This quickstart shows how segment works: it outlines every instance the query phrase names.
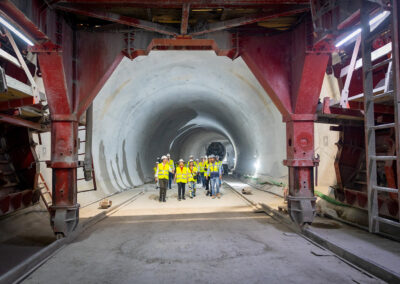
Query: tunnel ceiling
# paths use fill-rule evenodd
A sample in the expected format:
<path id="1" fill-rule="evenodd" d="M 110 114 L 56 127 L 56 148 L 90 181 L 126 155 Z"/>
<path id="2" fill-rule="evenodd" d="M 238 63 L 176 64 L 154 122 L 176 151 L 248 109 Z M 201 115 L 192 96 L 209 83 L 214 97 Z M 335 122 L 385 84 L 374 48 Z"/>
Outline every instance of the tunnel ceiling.
<path id="1" fill-rule="evenodd" d="M 156 158 L 169 152 L 175 160 L 181 158 L 188 159 L 189 154 L 204 155 L 206 146 L 210 143 L 219 140 L 232 145 L 235 150 L 237 163 L 236 170 L 243 173 L 254 173 L 254 163 L 259 159 L 262 165 L 260 169 L 266 174 L 282 176 L 288 171 L 281 165 L 285 148 L 284 127 L 279 113 L 267 95 L 241 58 L 233 61 L 225 57 L 217 57 L 214 52 L 202 51 L 163 51 L 150 53 L 148 57 L 139 57 L 132 61 L 125 58 L 120 64 L 94 101 L 94 149 L 95 169 L 100 171 L 98 184 L 106 186 L 107 190 L 121 190 L 150 180 L 154 174 L 152 170 Z"/>

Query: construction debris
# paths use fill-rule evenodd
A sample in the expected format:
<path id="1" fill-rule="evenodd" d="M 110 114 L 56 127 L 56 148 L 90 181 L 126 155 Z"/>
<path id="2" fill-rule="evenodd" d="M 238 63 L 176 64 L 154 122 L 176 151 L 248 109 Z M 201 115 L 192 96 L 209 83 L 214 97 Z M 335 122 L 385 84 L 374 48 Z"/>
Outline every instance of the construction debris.
<path id="1" fill-rule="evenodd" d="M 111 207 L 112 203 L 112 201 L 107 199 L 103 199 L 105 200 L 100 201 L 99 205 L 100 209 L 106 209 L 110 207 Z"/>
<path id="2" fill-rule="evenodd" d="M 249 187 L 244 188 L 242 190 L 242 194 L 247 195 L 251 195 L 252 193 L 252 189 Z"/>

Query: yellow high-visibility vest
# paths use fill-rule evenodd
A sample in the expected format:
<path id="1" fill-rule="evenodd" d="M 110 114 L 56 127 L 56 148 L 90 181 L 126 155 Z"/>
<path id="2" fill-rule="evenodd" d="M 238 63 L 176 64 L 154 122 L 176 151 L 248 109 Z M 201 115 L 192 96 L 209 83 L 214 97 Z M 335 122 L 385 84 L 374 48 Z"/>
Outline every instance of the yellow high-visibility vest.
<path id="1" fill-rule="evenodd" d="M 191 181 L 195 182 L 196 181 L 195 179 L 196 174 L 197 176 L 198 169 L 195 167 L 193 167 L 191 171 L 190 167 L 186 168 L 188 169 L 188 181 L 191 182 Z"/>
<path id="2" fill-rule="evenodd" d="M 209 165 L 207 160 L 204 165 L 204 176 L 207 177 L 208 177 L 208 172 L 207 174 L 208 170 L 208 167 Z"/>
<path id="3" fill-rule="evenodd" d="M 204 173 L 205 167 L 205 162 L 199 162 L 198 167 L 200 173 Z"/>
<path id="4" fill-rule="evenodd" d="M 188 175 L 188 171 L 186 167 L 181 168 L 179 165 L 176 169 L 176 182 L 179 183 L 187 183 Z"/>
<path id="5" fill-rule="evenodd" d="M 170 166 L 167 164 L 160 163 L 158 166 L 158 179 L 169 179 L 169 174 Z"/>
<path id="6" fill-rule="evenodd" d="M 167 163 L 168 163 L 171 169 L 174 169 L 174 162 L 171 158 Z"/>

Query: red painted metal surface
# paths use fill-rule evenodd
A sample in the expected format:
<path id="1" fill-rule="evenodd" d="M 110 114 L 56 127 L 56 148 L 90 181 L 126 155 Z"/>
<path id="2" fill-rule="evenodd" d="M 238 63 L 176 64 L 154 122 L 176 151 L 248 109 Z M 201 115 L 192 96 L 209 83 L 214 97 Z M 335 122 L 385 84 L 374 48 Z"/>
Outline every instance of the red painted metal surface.
<path id="1" fill-rule="evenodd" d="M 280 17 L 286 16 L 290 16 L 308 11 L 310 9 L 307 7 L 304 7 L 292 10 L 282 9 L 275 11 L 257 14 L 255 15 L 247 16 L 235 19 L 228 20 L 220 22 L 212 23 L 205 29 L 204 29 L 190 33 L 190 35 L 195 36 L 227 29 L 240 26 L 247 25 Z"/>
<path id="2" fill-rule="evenodd" d="M 0 110 L 6 110 L 10 109 L 34 104 L 34 98 L 32 97 L 28 97 L 24 98 L 21 98 L 4 101 L 0 102 Z"/>
<path id="3" fill-rule="evenodd" d="M 234 6 L 245 7 L 258 6 L 280 4 L 284 5 L 303 4 L 309 4 L 309 0 L 230 0 L 226 1 L 222 0 L 145 0 L 147 1 L 139 0 L 126 1 L 122 0 L 61 0 L 57 3 L 89 4 L 100 5 L 106 5 L 111 6 L 113 5 L 120 6 L 163 7 L 178 8 L 182 7 L 182 5 L 186 3 L 190 3 L 193 8 L 204 8 L 227 7 L 236 7 Z"/>
<path id="4" fill-rule="evenodd" d="M 313 168 L 319 164 L 319 159 L 314 157 L 314 123 L 316 110 L 323 80 L 329 57 L 328 53 L 315 53 L 307 41 L 307 22 L 297 28 L 293 32 L 267 38 L 247 38 L 241 43 L 242 49 L 241 53 L 243 58 L 279 109 L 286 123 L 287 157 L 284 163 L 289 169 L 289 189 L 288 206 L 291 217 L 298 223 L 308 223 L 313 221 L 315 203 L 314 192 L 314 177 Z"/>
<path id="5" fill-rule="evenodd" d="M 290 82 L 290 52 L 288 46 L 288 42 L 290 42 L 290 35 L 286 33 L 266 38 L 258 37 L 245 37 L 241 39 L 241 55 L 244 60 L 252 72 L 266 91 L 282 115 L 286 116 L 293 112 L 291 103 Z"/>
<path id="6" fill-rule="evenodd" d="M 138 28 L 153 32 L 156 32 L 162 34 L 169 35 L 173 36 L 179 34 L 179 32 L 173 28 L 155 23 L 129 17 L 124 16 L 117 14 L 109 12 L 104 12 L 100 10 L 91 10 L 87 8 L 67 7 L 68 6 L 57 5 L 56 9 L 86 16 L 100 19 L 121 24 Z"/>
<path id="7" fill-rule="evenodd" d="M 107 33 L 97 34 L 86 32 L 80 32 L 77 37 L 77 44 L 79 48 L 76 55 L 79 59 L 77 67 L 77 80 L 79 81 L 79 85 L 77 89 L 77 99 L 75 108 L 78 118 L 85 112 L 92 102 L 95 97 L 123 58 L 123 54 L 122 51 L 125 47 L 122 34 Z"/>
<path id="8" fill-rule="evenodd" d="M 39 201 L 39 195 L 34 186 L 34 179 L 37 172 L 37 159 L 31 135 L 27 128 L 19 127 L 4 127 L 1 132 L 2 136 L 1 149 L 2 147 L 1 160 L 0 183 L 0 215 L 7 214 L 32 205 Z"/>
<path id="9" fill-rule="evenodd" d="M 182 7 L 182 15 L 181 26 L 180 33 L 183 35 L 187 34 L 189 20 L 190 8 L 190 3 L 184 3 Z"/>
<path id="10" fill-rule="evenodd" d="M 235 51 L 233 48 L 225 49 L 221 49 L 213 39 L 193 39 L 190 37 L 179 37 L 175 38 L 154 38 L 147 47 L 146 49 L 134 49 L 128 57 L 132 59 L 136 58 L 138 56 L 148 55 L 152 50 L 211 50 L 215 51 L 216 55 L 221 56 L 225 56 L 233 58 Z"/>
<path id="11" fill-rule="evenodd" d="M 15 116 L 3 114 L 0 114 L 0 122 L 3 122 L 18 126 L 25 127 L 27 128 L 45 132 L 49 130 L 48 126 L 38 123 L 23 119 Z"/>
<path id="12" fill-rule="evenodd" d="M 8 0 L 0 1 L 0 13 L 8 20 L 16 26 L 23 30 L 27 32 L 28 36 L 32 38 L 34 42 L 42 42 L 48 40 L 47 35 L 38 27 L 37 23 L 28 17 L 19 9 L 15 5 L 12 1 Z M 36 15 L 40 15 L 39 7 L 35 5 L 39 1 L 31 1 L 33 6 L 33 13 L 37 12 Z"/>

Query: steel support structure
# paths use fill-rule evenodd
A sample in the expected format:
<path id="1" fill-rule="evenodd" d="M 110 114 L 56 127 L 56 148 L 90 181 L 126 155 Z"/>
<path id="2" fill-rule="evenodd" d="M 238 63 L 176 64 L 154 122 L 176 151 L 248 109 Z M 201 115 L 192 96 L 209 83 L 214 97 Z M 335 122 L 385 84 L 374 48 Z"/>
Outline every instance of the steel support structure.
<path id="1" fill-rule="evenodd" d="M 127 45 L 121 33 L 103 32 L 99 33 L 73 29 L 55 9 L 48 9 L 32 4 L 31 11 L 25 11 L 24 6 L 9 0 L 3 0 L 0 5 L 3 15 L 29 36 L 36 44 L 30 51 L 37 53 L 46 91 L 52 122 L 52 157 L 48 164 L 53 170 L 52 216 L 51 221 L 56 234 L 67 236 L 77 225 L 79 217 L 79 204 L 77 204 L 77 169 L 78 165 L 77 144 L 78 119 L 87 109 L 104 84 L 123 58 L 124 51 L 131 59 L 139 55 L 146 55 L 152 50 L 213 50 L 219 55 L 235 58 L 241 55 L 281 113 L 287 125 L 287 158 L 284 163 L 289 167 L 289 211 L 293 220 L 299 224 L 312 222 L 314 215 L 314 167 L 319 163 L 314 154 L 314 126 L 315 114 L 322 83 L 329 58 L 330 46 L 327 42 L 319 42 L 318 46 L 313 43 L 313 31 L 310 17 L 306 18 L 295 29 L 270 36 L 262 35 L 245 35 L 221 30 L 284 15 L 289 15 L 307 10 L 309 6 L 292 8 L 290 4 L 309 5 L 309 1 L 284 1 L 289 8 L 288 12 L 282 11 L 225 21 L 202 32 L 201 38 L 195 38 L 194 35 L 176 36 L 180 31 L 171 30 L 157 24 L 105 12 L 101 5 L 141 5 L 147 7 L 184 7 L 182 33 L 187 33 L 187 24 L 189 8 L 201 7 L 257 7 L 269 4 L 283 4 L 278 0 L 260 1 L 162 1 L 158 0 L 146 1 L 101 1 L 95 1 L 91 9 L 79 9 L 80 5 L 90 5 L 85 1 L 64 0 L 58 2 L 52 7 L 87 16 L 140 28 L 143 30 L 135 34 L 131 44 L 130 38 Z"/>
<path id="2" fill-rule="evenodd" d="M 306 42 L 306 37 L 309 31 L 305 23 L 292 32 L 266 38 L 244 38 L 241 43 L 241 55 L 249 67 L 271 98 L 281 113 L 286 124 L 287 158 L 283 163 L 288 167 L 289 177 L 289 185 L 288 208 L 291 217 L 297 224 L 301 225 L 312 222 L 315 214 L 314 179 L 314 168 L 318 165 L 319 159 L 314 156 L 314 122 L 316 118 L 315 113 L 329 57 L 326 48 L 320 48 Z"/>

